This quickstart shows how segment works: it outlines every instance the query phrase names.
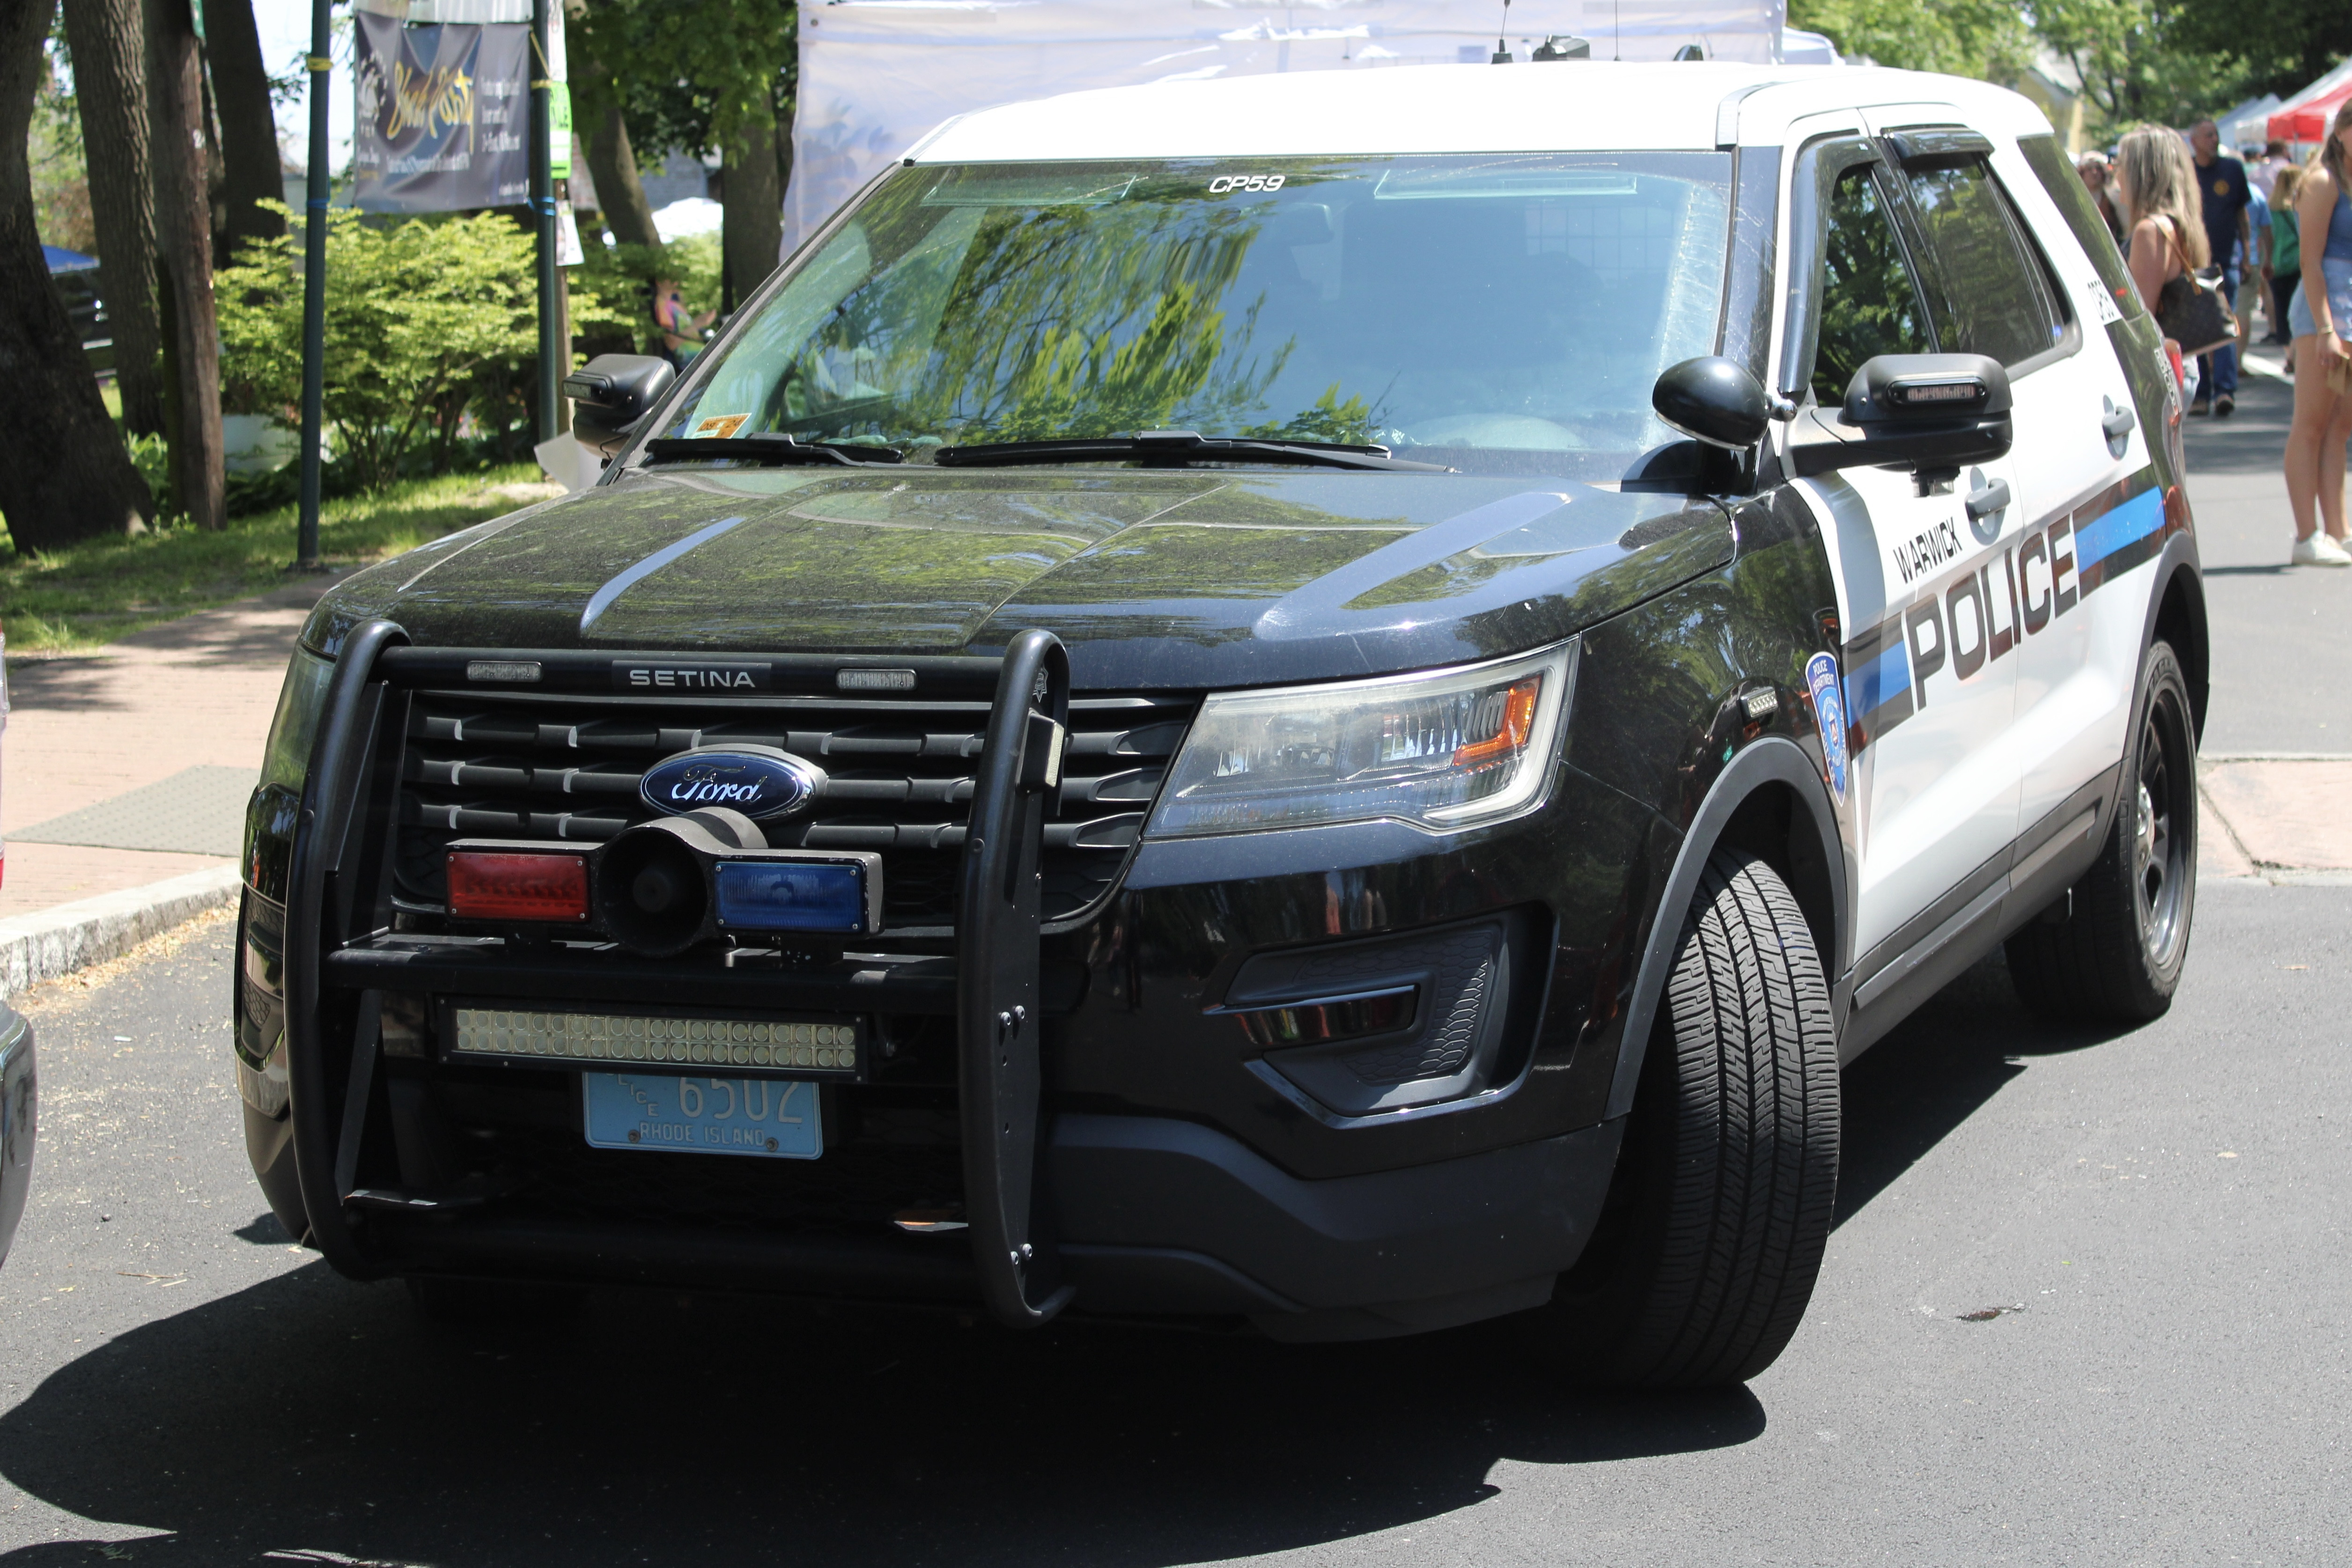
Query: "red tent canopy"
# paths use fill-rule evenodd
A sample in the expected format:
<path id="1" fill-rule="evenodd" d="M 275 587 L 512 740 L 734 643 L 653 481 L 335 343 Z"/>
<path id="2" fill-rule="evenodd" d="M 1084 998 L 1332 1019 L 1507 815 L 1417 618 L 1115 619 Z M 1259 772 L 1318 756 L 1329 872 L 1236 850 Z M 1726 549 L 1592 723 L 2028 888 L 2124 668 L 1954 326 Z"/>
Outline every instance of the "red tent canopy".
<path id="1" fill-rule="evenodd" d="M 2352 94 L 2352 81 L 2347 81 L 2319 98 L 2272 115 L 2267 123 L 2268 139 L 2309 144 L 2325 140 L 2327 128 L 2336 110 Z"/>

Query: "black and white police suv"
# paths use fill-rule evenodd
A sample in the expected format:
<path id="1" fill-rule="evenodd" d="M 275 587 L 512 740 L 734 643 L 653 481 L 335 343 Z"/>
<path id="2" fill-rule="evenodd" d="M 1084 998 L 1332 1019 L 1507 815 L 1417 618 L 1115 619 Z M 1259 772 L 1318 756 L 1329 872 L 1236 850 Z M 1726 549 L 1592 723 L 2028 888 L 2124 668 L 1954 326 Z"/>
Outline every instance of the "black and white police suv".
<path id="1" fill-rule="evenodd" d="M 1065 1312 L 1243 1320 L 1285 1340 L 1389 1335 L 1517 1313 L 1568 1371 L 1617 1383 L 1721 1384 L 1768 1366 L 1801 1320 L 1832 1218 L 1841 1067 L 1998 943 L 2035 1008 L 2128 1021 L 2166 1009 L 2189 941 L 2207 632 L 2166 350 L 2050 128 L 2023 99 L 1972 81 L 1869 70 L 1557 62 L 1179 82 L 980 112 L 938 131 L 816 234 L 678 381 L 656 361 L 607 356 L 572 377 L 579 435 L 611 456 L 598 486 L 458 534 L 341 581 L 307 624 L 250 813 L 236 1052 L 252 1164 L 283 1222 L 351 1276 L 407 1276 L 436 1309 L 612 1281 L 960 1305 L 1023 1326 Z"/>

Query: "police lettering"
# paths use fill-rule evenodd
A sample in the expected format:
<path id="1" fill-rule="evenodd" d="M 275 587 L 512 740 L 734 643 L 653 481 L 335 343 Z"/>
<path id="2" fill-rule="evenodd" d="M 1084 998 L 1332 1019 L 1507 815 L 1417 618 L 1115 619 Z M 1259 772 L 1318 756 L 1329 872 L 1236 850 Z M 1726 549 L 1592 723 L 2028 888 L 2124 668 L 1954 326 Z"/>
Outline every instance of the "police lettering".
<path id="1" fill-rule="evenodd" d="M 2081 591 L 2075 560 L 2072 517 L 2061 517 L 1971 572 L 1957 578 L 1942 592 L 1929 591 L 1900 613 L 1911 667 L 1914 707 L 1926 706 L 1927 678 L 1949 666 L 1958 680 L 1969 680 L 2076 606 Z M 1907 580 L 1915 574 L 1906 559 L 1921 571 L 1958 553 L 1957 534 L 1947 521 L 1895 548 L 1894 558 Z M 1951 541 L 1948 553 L 1935 554 L 1945 538 Z"/>

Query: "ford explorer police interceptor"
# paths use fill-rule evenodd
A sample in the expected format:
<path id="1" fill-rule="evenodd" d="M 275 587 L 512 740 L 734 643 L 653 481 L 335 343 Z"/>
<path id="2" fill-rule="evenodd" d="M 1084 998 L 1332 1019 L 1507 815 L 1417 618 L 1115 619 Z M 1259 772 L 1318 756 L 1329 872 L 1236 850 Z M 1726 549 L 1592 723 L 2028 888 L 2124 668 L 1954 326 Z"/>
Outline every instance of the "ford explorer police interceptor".
<path id="1" fill-rule="evenodd" d="M 1983 84 L 1895 71 L 1561 62 L 1171 82 L 992 109 L 941 128 L 816 233 L 688 370 L 612 355 L 572 375 L 577 435 L 610 459 L 594 487 L 459 533 L 341 581 L 307 623 L 250 812 L 235 1051 L 253 1167 L 287 1227 L 352 1277 L 405 1276 L 433 1310 L 620 1281 L 945 1304 L 1029 1326 L 1065 1312 L 1244 1322 L 1286 1340 L 1384 1336 L 1517 1313 L 1553 1364 L 1599 1382 L 1706 1385 L 1752 1377 L 1787 1345 L 1811 1291 L 1833 1212 L 1841 1067 L 2000 943 L 2026 1000 L 2051 1015 L 2145 1020 L 2168 1005 L 2189 942 L 2207 632 L 2167 350 L 2048 125 L 2025 99 Z"/>

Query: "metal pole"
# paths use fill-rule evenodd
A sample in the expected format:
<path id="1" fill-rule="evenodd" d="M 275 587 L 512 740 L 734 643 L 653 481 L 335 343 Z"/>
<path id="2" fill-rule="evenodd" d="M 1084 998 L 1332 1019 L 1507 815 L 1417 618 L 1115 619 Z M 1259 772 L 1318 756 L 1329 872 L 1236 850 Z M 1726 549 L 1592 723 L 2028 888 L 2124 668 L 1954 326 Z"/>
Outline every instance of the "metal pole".
<path id="1" fill-rule="evenodd" d="M 331 0 L 313 0 L 313 45 L 309 58 L 310 139 L 304 234 L 304 297 L 300 474 L 297 570 L 321 570 L 320 541 L 327 222 L 331 193 L 329 103 L 331 67 Z"/>
<path id="2" fill-rule="evenodd" d="M 532 0 L 533 57 L 530 82 L 530 196 L 536 226 L 539 327 L 538 428 L 540 441 L 553 439 L 560 433 L 560 383 L 566 370 L 567 346 L 562 340 L 558 310 L 557 222 L 551 174 L 551 78 L 548 45 L 551 0 Z"/>

